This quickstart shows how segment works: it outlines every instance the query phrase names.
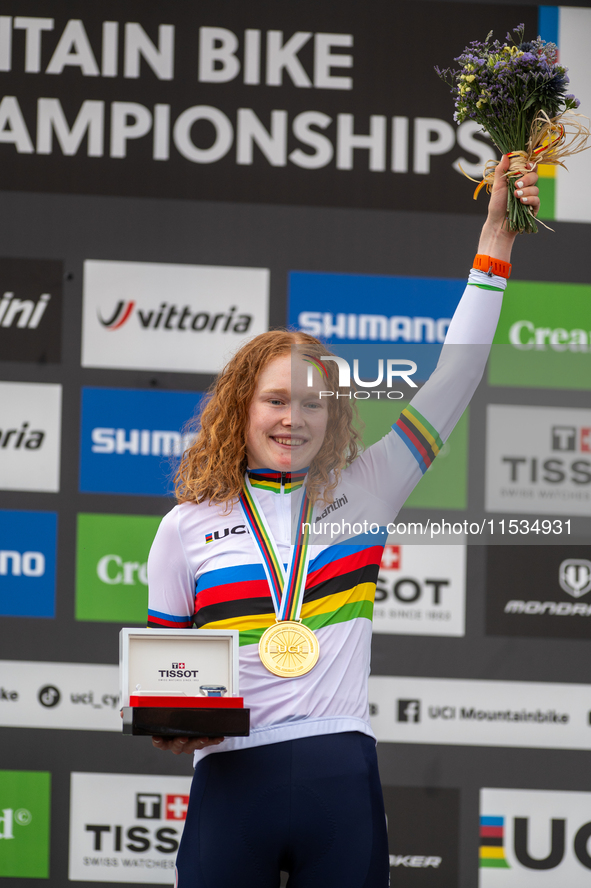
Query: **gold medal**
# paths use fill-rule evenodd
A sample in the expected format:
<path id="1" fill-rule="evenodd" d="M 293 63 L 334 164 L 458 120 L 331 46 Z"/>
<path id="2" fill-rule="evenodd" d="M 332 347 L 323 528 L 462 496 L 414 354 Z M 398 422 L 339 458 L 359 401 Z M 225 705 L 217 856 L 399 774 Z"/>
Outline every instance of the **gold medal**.
<path id="1" fill-rule="evenodd" d="M 266 630 L 259 641 L 259 656 L 265 668 L 274 674 L 281 677 L 299 677 L 310 671 L 315 665 L 319 656 L 319 643 L 313 632 L 299 621 L 286 620 L 277 622 Z"/>

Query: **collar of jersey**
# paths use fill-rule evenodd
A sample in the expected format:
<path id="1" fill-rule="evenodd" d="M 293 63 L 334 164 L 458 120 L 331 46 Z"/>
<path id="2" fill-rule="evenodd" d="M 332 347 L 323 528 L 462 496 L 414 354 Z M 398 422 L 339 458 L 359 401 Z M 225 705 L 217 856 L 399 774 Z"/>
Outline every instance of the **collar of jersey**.
<path id="1" fill-rule="evenodd" d="M 247 474 L 253 488 L 264 490 L 279 494 L 283 490 L 284 493 L 290 493 L 301 488 L 305 480 L 308 471 L 308 467 L 296 472 L 282 472 L 265 468 L 260 469 L 247 469 Z"/>

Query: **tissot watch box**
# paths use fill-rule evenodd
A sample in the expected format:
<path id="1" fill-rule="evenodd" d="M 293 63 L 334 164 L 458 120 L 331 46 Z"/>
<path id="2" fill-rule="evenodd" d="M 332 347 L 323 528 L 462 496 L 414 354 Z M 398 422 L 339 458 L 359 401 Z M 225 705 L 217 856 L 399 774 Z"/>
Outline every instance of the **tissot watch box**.
<path id="1" fill-rule="evenodd" d="M 198 737 L 245 736 L 249 734 L 249 710 L 244 708 L 238 685 L 238 632 L 234 630 L 135 629 L 125 628 L 120 631 L 120 681 L 123 733 L 138 735 L 155 735 L 171 738 L 178 736 Z"/>

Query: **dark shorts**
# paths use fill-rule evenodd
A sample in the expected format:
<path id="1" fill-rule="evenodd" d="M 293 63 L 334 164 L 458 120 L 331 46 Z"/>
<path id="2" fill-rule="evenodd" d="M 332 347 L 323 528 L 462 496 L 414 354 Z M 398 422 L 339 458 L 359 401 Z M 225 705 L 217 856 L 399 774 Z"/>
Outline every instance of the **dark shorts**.
<path id="1" fill-rule="evenodd" d="M 300 739 L 237 751 L 210 754 L 198 764 L 193 780 L 187 817 L 177 859 L 178 888 L 278 888 L 281 870 L 289 873 L 288 888 L 386 888 L 389 884 L 389 864 L 386 822 L 374 740 L 360 733 L 354 731 Z"/>

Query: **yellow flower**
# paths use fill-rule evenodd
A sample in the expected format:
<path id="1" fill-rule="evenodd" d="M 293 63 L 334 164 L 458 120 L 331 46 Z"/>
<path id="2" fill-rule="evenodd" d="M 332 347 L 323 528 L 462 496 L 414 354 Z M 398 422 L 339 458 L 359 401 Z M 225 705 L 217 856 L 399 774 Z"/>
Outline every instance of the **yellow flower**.
<path id="1" fill-rule="evenodd" d="M 471 82 L 475 80 L 475 75 L 472 74 L 468 76 L 467 75 L 465 79 L 469 82 Z"/>

